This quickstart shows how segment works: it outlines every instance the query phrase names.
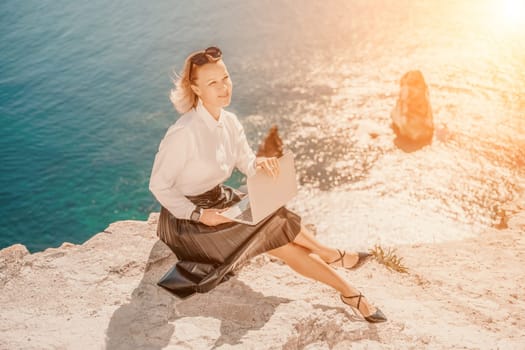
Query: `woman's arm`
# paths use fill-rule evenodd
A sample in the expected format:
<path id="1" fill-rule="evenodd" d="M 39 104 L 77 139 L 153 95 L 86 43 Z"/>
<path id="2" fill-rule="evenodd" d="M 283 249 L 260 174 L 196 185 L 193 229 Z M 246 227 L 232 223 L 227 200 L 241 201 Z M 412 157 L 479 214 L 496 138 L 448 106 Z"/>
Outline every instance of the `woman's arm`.
<path id="1" fill-rule="evenodd" d="M 183 170 L 187 155 L 188 149 L 188 144 L 187 135 L 181 130 L 177 130 L 162 140 L 155 158 L 150 178 L 149 189 L 158 201 L 163 206 L 173 215 L 178 218 L 185 219 L 190 219 L 191 214 L 195 208 L 195 205 L 183 195 L 177 187 L 176 179 L 179 173 Z"/>

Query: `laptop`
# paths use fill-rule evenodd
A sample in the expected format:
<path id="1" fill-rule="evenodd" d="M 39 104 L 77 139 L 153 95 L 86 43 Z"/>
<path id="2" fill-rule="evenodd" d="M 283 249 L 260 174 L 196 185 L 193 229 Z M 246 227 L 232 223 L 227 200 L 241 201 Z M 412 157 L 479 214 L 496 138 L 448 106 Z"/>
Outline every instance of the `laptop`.
<path id="1" fill-rule="evenodd" d="M 258 168 L 255 175 L 247 178 L 247 182 L 248 194 L 239 202 L 220 214 L 234 221 L 254 226 L 284 205 L 297 194 L 298 188 L 294 163 L 294 157 L 292 152 L 287 152 L 278 159 L 280 166 L 280 172 L 278 177 L 274 179 L 263 170 Z"/>

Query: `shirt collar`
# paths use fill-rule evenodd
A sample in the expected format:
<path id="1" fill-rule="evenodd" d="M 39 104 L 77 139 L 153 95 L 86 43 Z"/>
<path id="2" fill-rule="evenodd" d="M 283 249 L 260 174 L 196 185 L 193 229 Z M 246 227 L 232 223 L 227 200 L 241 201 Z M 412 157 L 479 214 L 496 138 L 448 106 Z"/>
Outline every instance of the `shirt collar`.
<path id="1" fill-rule="evenodd" d="M 212 116 L 204 106 L 200 98 L 198 101 L 197 105 L 195 109 L 197 114 L 204 122 L 210 130 L 213 130 L 218 127 L 222 127 L 223 125 L 223 114 L 224 112 L 222 108 L 220 112 L 219 119 L 217 120 Z"/>

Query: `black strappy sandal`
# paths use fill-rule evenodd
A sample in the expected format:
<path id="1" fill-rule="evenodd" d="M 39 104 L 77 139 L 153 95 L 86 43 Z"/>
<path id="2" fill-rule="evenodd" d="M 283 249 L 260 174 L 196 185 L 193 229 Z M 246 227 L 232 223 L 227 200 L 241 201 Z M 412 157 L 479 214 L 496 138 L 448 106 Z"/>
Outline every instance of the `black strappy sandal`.
<path id="1" fill-rule="evenodd" d="M 386 317 L 379 308 L 376 308 L 376 312 L 368 316 L 364 316 L 359 309 L 361 299 L 363 296 L 360 292 L 359 295 L 350 296 L 346 296 L 340 295 L 342 302 L 350 306 L 351 307 L 353 312 L 357 314 L 354 309 L 357 309 L 364 319 L 370 323 L 378 323 L 387 321 Z M 354 306 L 350 304 L 345 301 L 345 298 L 349 299 L 358 298 L 357 305 L 357 307 Z"/>
<path id="2" fill-rule="evenodd" d="M 365 252 L 358 252 L 358 259 L 356 263 L 352 266 L 348 267 L 344 265 L 344 259 L 343 259 L 346 254 L 346 251 L 337 249 L 338 252 L 340 256 L 339 258 L 327 264 L 332 265 L 340 261 L 341 262 L 340 266 L 344 268 L 351 269 L 356 269 L 362 266 L 372 255 L 372 254 Z"/>

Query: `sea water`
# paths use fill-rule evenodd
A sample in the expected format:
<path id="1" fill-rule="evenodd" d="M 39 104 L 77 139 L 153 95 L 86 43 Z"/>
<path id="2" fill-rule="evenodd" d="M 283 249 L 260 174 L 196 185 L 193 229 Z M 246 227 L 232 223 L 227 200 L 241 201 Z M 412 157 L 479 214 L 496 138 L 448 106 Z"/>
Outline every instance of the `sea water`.
<path id="1" fill-rule="evenodd" d="M 290 206 L 303 214 L 303 222 L 316 224 L 319 236 L 341 245 L 368 246 L 373 243 L 392 244 L 460 239 L 499 222 L 504 204 L 514 201 L 523 189 L 525 156 L 525 15 L 514 2 L 484 1 L 319 1 L 277 0 L 272 2 L 250 1 L 88 1 L 5 1 L 0 3 L 0 155 L 0 249 L 15 243 L 25 244 L 31 252 L 58 246 L 64 241 L 82 243 L 115 221 L 129 219 L 143 220 L 161 208 L 147 188 L 152 165 L 161 137 L 178 116 L 167 98 L 175 71 L 180 70 L 187 53 L 213 45 L 220 46 L 233 81 L 233 99 L 228 109 L 238 115 L 255 150 L 270 126 L 276 123 L 286 148 L 295 152 L 301 192 Z M 432 145 L 407 153 L 395 145 L 389 116 L 398 96 L 400 76 L 410 69 L 420 69 L 429 86 L 436 130 Z M 236 187 L 244 180 L 237 172 L 228 183 Z"/>

